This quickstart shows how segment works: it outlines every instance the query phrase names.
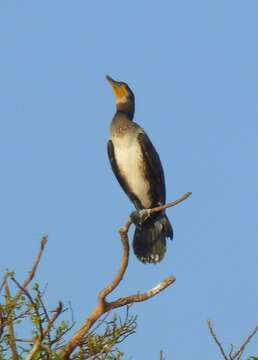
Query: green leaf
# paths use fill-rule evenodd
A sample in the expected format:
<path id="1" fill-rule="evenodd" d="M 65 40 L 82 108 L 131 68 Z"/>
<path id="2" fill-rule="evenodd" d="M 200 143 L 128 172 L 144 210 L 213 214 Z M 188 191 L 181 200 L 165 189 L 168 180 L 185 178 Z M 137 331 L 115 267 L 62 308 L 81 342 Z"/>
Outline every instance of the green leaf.
<path id="1" fill-rule="evenodd" d="M 35 283 L 33 287 L 33 290 L 38 290 L 39 288 L 39 284 L 37 283 Z"/>

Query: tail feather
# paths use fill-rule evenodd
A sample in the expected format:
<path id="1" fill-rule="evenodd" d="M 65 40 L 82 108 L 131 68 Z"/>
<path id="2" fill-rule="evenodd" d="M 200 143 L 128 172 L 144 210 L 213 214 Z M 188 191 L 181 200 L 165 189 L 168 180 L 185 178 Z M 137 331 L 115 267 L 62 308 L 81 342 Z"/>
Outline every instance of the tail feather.
<path id="1" fill-rule="evenodd" d="M 170 238 L 172 241 L 173 237 L 173 229 L 171 225 L 169 220 L 165 214 L 161 220 L 163 224 L 164 230 L 166 237 Z"/>
<path id="2" fill-rule="evenodd" d="M 133 246 L 134 252 L 138 259 L 144 263 L 156 263 L 160 262 L 163 258 L 165 254 L 166 250 L 166 237 L 173 238 L 173 229 L 168 219 L 165 215 L 160 218 L 154 222 L 144 226 L 140 227 L 136 227 L 134 235 Z"/>

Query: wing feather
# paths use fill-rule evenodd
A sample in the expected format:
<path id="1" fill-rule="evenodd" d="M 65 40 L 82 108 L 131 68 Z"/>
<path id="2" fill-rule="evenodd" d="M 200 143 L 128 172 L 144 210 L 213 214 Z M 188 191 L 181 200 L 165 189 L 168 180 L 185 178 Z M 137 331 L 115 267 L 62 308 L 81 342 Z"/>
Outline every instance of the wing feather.
<path id="1" fill-rule="evenodd" d="M 146 177 L 150 183 L 149 196 L 150 194 L 152 204 L 151 207 L 155 207 L 159 204 L 164 204 L 166 200 L 165 178 L 163 168 L 158 154 L 150 140 L 144 132 L 140 132 L 138 136 L 138 140 L 141 147 L 145 165 L 145 169 Z"/>

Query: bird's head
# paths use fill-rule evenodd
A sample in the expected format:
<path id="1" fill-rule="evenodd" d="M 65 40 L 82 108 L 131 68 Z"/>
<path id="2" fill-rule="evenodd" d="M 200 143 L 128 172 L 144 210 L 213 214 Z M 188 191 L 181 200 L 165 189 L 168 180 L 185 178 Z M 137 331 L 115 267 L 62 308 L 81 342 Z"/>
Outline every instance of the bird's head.
<path id="1" fill-rule="evenodd" d="M 117 111 L 119 111 L 127 113 L 132 119 L 134 112 L 134 103 L 135 103 L 134 99 L 134 95 L 132 91 L 126 83 L 121 81 L 116 81 L 109 76 L 106 76 L 107 79 L 112 88 L 113 91 L 115 95 L 116 103 L 117 107 Z"/>

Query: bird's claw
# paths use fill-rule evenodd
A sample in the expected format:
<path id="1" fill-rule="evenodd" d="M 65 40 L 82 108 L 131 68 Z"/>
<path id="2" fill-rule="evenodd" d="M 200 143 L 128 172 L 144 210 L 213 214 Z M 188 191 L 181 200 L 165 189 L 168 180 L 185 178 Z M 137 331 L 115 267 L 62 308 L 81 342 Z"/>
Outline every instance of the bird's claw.
<path id="1" fill-rule="evenodd" d="M 137 227 L 141 227 L 146 220 L 150 217 L 151 211 L 150 209 L 141 209 L 143 210 L 133 211 L 130 215 L 130 217 L 132 221 Z"/>

